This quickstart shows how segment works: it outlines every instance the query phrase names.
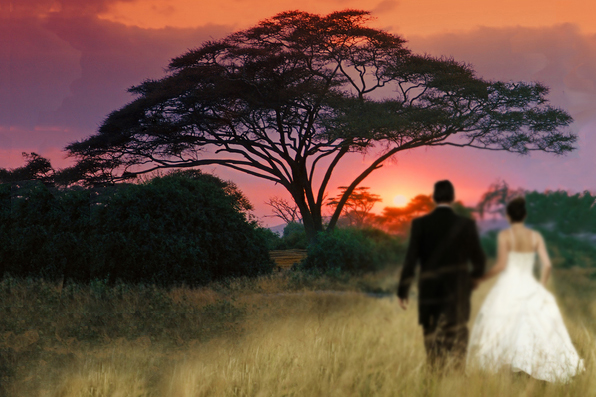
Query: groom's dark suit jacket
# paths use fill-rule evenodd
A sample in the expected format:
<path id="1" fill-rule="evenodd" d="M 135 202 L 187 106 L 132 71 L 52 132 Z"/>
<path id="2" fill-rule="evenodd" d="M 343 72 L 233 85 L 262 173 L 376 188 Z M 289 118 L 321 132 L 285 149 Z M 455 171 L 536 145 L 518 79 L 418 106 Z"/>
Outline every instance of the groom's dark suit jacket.
<path id="1" fill-rule="evenodd" d="M 443 313 L 449 323 L 460 324 L 467 322 L 470 314 L 470 299 L 472 288 L 472 278 L 477 278 L 483 275 L 485 268 L 485 256 L 482 250 L 476 225 L 473 220 L 455 214 L 451 208 L 440 206 L 427 215 L 414 219 L 412 223 L 410 240 L 398 288 L 398 296 L 403 299 L 407 298 L 410 287 L 414 279 L 416 264 L 420 262 L 420 270 L 418 286 L 419 296 L 419 323 L 426 327 L 435 320 Z"/>

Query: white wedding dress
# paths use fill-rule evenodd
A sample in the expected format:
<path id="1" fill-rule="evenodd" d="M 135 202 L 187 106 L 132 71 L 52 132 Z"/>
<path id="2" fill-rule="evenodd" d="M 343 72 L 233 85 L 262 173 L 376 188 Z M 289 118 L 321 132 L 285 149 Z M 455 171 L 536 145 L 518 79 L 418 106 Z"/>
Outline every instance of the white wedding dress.
<path id="1" fill-rule="evenodd" d="M 487 296 L 475 320 L 469 341 L 466 366 L 479 368 L 495 372 L 503 367 L 515 372 L 522 371 L 537 379 L 552 382 L 565 382 L 583 370 L 584 365 L 572 343 L 553 295 L 536 280 L 533 273 L 536 252 L 519 252 L 509 251 L 506 267 Z"/>

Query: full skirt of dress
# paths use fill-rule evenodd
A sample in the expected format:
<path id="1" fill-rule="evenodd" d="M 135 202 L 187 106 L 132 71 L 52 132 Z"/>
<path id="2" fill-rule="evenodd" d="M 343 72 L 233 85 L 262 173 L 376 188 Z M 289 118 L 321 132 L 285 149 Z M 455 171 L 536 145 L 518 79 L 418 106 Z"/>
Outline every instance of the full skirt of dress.
<path id="1" fill-rule="evenodd" d="M 508 265 L 486 298 L 475 320 L 470 337 L 467 356 L 467 368 L 476 367 L 494 372 L 504 368 L 517 372 L 522 371 L 537 379 L 552 382 L 565 382 L 583 370 L 584 365 L 572 343 L 554 296 L 533 277 L 532 268 L 534 257 L 524 253 L 510 253 Z"/>

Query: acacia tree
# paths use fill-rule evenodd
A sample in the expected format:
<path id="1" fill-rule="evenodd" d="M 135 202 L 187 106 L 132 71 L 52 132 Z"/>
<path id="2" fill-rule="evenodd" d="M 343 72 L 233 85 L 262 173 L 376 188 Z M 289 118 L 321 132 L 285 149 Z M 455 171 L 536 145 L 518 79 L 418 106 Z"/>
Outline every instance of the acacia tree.
<path id="1" fill-rule="evenodd" d="M 307 235 L 311 238 L 324 228 L 321 211 L 330 177 L 349 152 L 368 152 L 375 159 L 349 182 L 328 224 L 328 229 L 333 229 L 346 202 L 356 187 L 372 172 L 397 153 L 418 147 L 446 145 L 523 153 L 536 150 L 561 154 L 573 149 L 576 136 L 565 128 L 573 120 L 565 111 L 550 106 L 546 98 L 548 88 L 538 83 L 488 81 L 477 77 L 470 66 L 450 59 L 416 55 L 407 49 L 401 37 L 365 25 L 371 18 L 367 11 L 345 10 L 324 16 L 297 11 L 283 12 L 248 29 L 234 33 L 220 40 L 210 41 L 172 60 L 165 76 L 158 80 L 147 80 L 128 91 L 138 96 L 134 101 L 110 114 L 95 134 L 66 148 L 79 162 L 65 174 L 96 182 L 102 180 L 113 182 L 158 169 L 220 165 L 280 184 L 289 192 L 299 209 Z"/>
<path id="2" fill-rule="evenodd" d="M 388 231 L 393 233 L 404 234 L 407 232 L 412 220 L 416 217 L 429 212 L 434 209 L 436 205 L 431 196 L 420 194 L 411 199 L 407 205 L 403 207 L 385 207 L 383 210 L 381 215 L 377 216 L 376 221 L 379 225 Z"/>
<path id="3" fill-rule="evenodd" d="M 499 215 L 504 218 L 506 214 L 506 206 L 509 201 L 516 197 L 525 195 L 525 191 L 521 188 L 515 189 L 510 188 L 506 181 L 502 180 L 497 180 L 489 186 L 488 190 L 483 194 L 476 208 L 481 219 L 487 214 Z"/>
<path id="4" fill-rule="evenodd" d="M 283 198 L 276 196 L 269 198 L 269 200 L 264 203 L 271 207 L 273 211 L 274 215 L 271 216 L 277 217 L 284 221 L 286 224 L 293 223 L 300 223 L 301 219 L 297 205 Z"/>
<path id="5" fill-rule="evenodd" d="M 406 206 L 402 207 L 385 207 L 380 215 L 376 216 L 375 222 L 382 228 L 391 233 L 406 235 L 411 225 L 413 219 L 429 212 L 436 208 L 436 204 L 431 195 L 427 195 L 419 194 L 410 200 Z M 452 203 L 452 208 L 456 214 L 470 218 L 475 210 L 474 208 L 467 207 L 460 201 L 456 201 Z"/>
<path id="6" fill-rule="evenodd" d="M 344 204 L 342 212 L 345 217 L 349 220 L 350 224 L 359 227 L 363 227 L 367 220 L 370 216 L 370 212 L 376 203 L 382 201 L 379 195 L 368 192 L 369 187 L 357 187 L 352 192 Z M 327 199 L 327 205 L 335 209 L 340 202 L 344 195 L 344 192 L 349 188 L 346 186 L 339 186 L 340 192 L 336 197 Z"/>
<path id="7" fill-rule="evenodd" d="M 0 168 L 0 183 L 11 183 L 29 180 L 37 180 L 47 184 L 52 184 L 54 181 L 54 176 L 55 172 L 49 160 L 33 152 L 29 153 L 23 152 L 22 155 L 27 162 L 24 166 L 11 169 L 6 169 Z"/>

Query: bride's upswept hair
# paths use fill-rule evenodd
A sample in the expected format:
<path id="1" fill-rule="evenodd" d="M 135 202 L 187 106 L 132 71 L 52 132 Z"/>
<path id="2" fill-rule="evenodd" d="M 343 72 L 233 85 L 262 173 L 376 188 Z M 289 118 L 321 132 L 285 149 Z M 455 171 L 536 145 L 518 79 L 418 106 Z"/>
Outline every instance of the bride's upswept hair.
<path id="1" fill-rule="evenodd" d="M 506 211 L 512 222 L 520 222 L 524 220 L 527 214 L 526 207 L 526 202 L 524 197 L 516 197 L 507 204 Z"/>

